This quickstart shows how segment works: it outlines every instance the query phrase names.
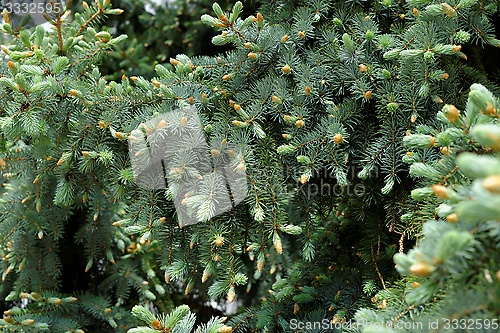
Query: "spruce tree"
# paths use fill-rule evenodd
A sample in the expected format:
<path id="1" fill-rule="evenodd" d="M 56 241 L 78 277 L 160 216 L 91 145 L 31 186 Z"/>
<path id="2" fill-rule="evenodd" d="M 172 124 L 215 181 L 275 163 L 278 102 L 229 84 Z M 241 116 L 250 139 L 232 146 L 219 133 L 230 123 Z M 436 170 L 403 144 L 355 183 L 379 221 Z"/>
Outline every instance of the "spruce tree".
<path id="1" fill-rule="evenodd" d="M 409 150 L 405 159 L 410 165 L 410 175 L 420 178 L 419 187 L 413 190 L 411 195 L 415 203 L 414 209 L 401 218 L 408 220 L 416 220 L 428 215 L 429 220 L 422 224 L 423 239 L 406 254 L 398 253 L 394 258 L 397 270 L 405 276 L 399 287 L 379 292 L 375 301 L 382 306 L 380 311 L 364 309 L 357 312 L 357 321 L 369 322 L 378 328 L 369 327 L 362 332 L 420 332 L 424 331 L 485 332 L 497 332 L 500 326 L 498 321 L 500 310 L 498 299 L 500 291 L 499 238 L 500 232 L 498 220 L 500 216 L 498 190 L 500 166 L 498 159 L 499 143 L 498 109 L 499 101 L 483 85 L 473 84 L 466 105 L 462 110 L 451 104 L 446 104 L 436 117 L 440 123 L 438 128 L 418 127 L 416 133 L 405 137 L 404 142 Z"/>
<path id="2" fill-rule="evenodd" d="M 7 21 L 3 28 L 14 40 L 2 49 L 8 58 L 0 67 L 2 137 L 0 163 L 4 185 L 1 202 L 2 294 L 9 306 L 0 325 L 4 331 L 99 332 L 189 332 L 196 326 L 194 313 L 181 302 L 198 301 L 241 302 L 245 309 L 229 320 L 216 316 L 197 327 L 202 332 L 289 332 L 292 321 L 342 323 L 355 319 L 377 322 L 442 318 L 491 319 L 498 315 L 498 264 L 498 227 L 496 167 L 477 173 L 471 165 L 487 156 L 466 155 L 465 150 L 491 155 L 487 163 L 496 163 L 498 101 L 487 89 L 498 94 L 498 78 L 490 74 L 480 48 L 499 45 L 491 18 L 499 11 L 497 1 L 464 1 L 449 3 L 434 1 L 381 2 L 285 1 L 264 2 L 258 13 L 242 16 L 243 4 L 236 2 L 229 13 L 214 3 L 213 15 L 205 14 L 200 20 L 221 33 L 211 40 L 216 45 L 229 45 L 232 50 L 217 56 L 178 56 L 158 65 L 152 78 L 124 74 L 115 81 L 106 81 L 98 66 L 113 47 L 126 42 L 126 35 L 114 36 L 98 27 L 102 17 L 123 12 L 100 0 L 72 16 L 66 11 L 52 20 L 54 29 L 13 30 Z M 218 210 L 219 162 L 227 172 L 244 173 L 246 198 L 231 209 Z M 180 137 L 164 155 L 165 173 L 157 186 L 139 179 L 158 175 L 145 170 L 162 135 L 187 132 L 193 135 Z M 184 193 L 173 179 L 195 179 L 196 191 Z M 477 297 L 473 305 L 461 301 L 472 297 L 459 291 L 463 284 Z M 173 301 L 169 295 L 181 291 L 187 298 Z M 197 117 L 184 116 L 176 111 L 195 110 Z M 129 149 L 142 140 L 145 151 Z M 202 157 L 214 160 L 199 170 Z M 182 216 L 192 218 L 197 223 L 183 224 Z M 403 300 L 408 282 L 415 287 Z M 193 156 L 190 146 L 206 150 Z M 368 332 L 377 328 L 359 327 Z"/>
<path id="3" fill-rule="evenodd" d="M 189 1 L 183 0 L 156 1 L 150 0 L 122 0 L 113 2 L 113 6 L 125 10 L 120 16 L 109 16 L 104 19 L 103 24 L 108 32 L 116 35 L 127 34 L 128 42 L 114 45 L 100 67 L 104 75 L 111 80 L 118 80 L 125 72 L 128 76 L 135 75 L 140 75 L 147 78 L 153 77 L 155 64 L 167 62 L 169 58 L 178 54 L 195 55 L 215 55 L 226 50 L 224 46 L 216 46 L 211 43 L 211 38 L 217 33 L 211 28 L 203 24 L 200 19 L 202 15 L 211 12 L 212 1 L 206 0 Z M 256 8 L 255 4 L 247 2 L 245 6 L 245 12 L 251 14 Z M 230 9 L 234 2 L 227 0 L 218 3 L 226 10 Z"/>

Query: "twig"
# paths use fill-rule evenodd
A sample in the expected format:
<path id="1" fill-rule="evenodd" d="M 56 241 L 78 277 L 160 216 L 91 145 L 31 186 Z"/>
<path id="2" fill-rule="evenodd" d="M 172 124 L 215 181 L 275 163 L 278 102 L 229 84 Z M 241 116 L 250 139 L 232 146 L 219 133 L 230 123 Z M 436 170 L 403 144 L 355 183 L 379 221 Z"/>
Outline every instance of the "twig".
<path id="1" fill-rule="evenodd" d="M 371 245 L 371 252 L 372 258 L 374 265 L 375 269 L 382 284 L 384 290 L 386 290 L 386 288 L 384 280 L 378 268 L 378 266 L 376 262 L 374 254 L 373 245 Z"/>
<path id="2" fill-rule="evenodd" d="M 99 10 L 95 13 L 80 27 L 75 36 L 75 37 L 81 34 L 94 19 L 98 16 L 103 13 L 104 9 L 103 8 L 99 8 Z"/>
<path id="3" fill-rule="evenodd" d="M 57 16 L 56 20 L 56 26 L 58 37 L 59 48 L 58 49 L 59 54 L 62 54 L 63 48 L 63 42 L 61 24 L 61 15 L 60 12 Z"/>

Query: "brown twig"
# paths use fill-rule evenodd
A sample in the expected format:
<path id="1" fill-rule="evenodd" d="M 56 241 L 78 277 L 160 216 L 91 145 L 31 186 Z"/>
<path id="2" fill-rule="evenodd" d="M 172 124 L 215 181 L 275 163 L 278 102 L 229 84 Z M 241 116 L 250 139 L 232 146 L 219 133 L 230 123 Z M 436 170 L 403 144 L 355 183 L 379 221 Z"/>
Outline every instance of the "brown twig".
<path id="1" fill-rule="evenodd" d="M 99 15 L 103 13 L 104 9 L 103 8 L 99 8 L 99 10 L 95 13 L 80 27 L 75 36 L 75 37 L 81 34 L 93 20 L 99 16 Z"/>
<path id="2" fill-rule="evenodd" d="M 60 12 L 57 16 L 56 21 L 56 26 L 58 38 L 58 41 L 59 45 L 58 50 L 59 54 L 62 54 L 63 48 L 63 42 L 61 24 L 61 16 Z"/>
<path id="3" fill-rule="evenodd" d="M 371 245 L 371 254 L 375 269 L 380 280 L 382 284 L 384 290 L 386 290 L 386 288 L 384 280 L 380 272 L 377 264 L 376 261 L 374 253 L 373 245 Z"/>

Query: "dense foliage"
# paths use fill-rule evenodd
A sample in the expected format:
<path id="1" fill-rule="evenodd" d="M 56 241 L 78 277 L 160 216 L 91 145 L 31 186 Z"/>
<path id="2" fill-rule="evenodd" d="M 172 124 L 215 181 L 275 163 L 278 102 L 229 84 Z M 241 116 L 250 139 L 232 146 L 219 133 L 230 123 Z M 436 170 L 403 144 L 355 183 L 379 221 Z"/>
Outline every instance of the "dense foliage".
<path id="1" fill-rule="evenodd" d="M 130 75 L 141 75 L 147 78 L 153 77 L 155 64 L 167 62 L 170 57 L 174 57 L 178 54 L 195 55 L 216 55 L 228 48 L 213 45 L 210 40 L 217 32 L 200 21 L 201 16 L 211 12 L 212 1 L 206 0 L 187 1 L 183 0 L 156 1 L 150 0 L 121 0 L 113 2 L 113 6 L 125 10 L 120 16 L 109 16 L 104 19 L 103 23 L 108 31 L 115 35 L 126 34 L 128 38 L 127 43 L 119 43 L 112 48 L 100 67 L 102 72 L 107 78 L 116 80 L 120 78 L 122 74 Z M 253 2 L 247 2 L 244 11 L 250 15 L 256 6 Z M 227 0 L 218 2 L 225 10 L 231 9 L 233 2 Z"/>
<path id="2" fill-rule="evenodd" d="M 6 311 L 0 326 L 5 332 L 110 332 L 190 332 L 196 324 L 194 312 L 208 314 L 198 308 L 212 299 L 223 305 L 233 302 L 244 307 L 233 318 L 203 318 L 196 332 L 318 332 L 316 328 L 292 327 L 294 323 L 398 322 L 441 320 L 438 331 L 447 331 L 445 319 L 491 319 L 500 316 L 498 168 L 498 71 L 490 66 L 500 44 L 493 27 L 499 10 L 497 1 L 464 0 L 448 3 L 430 0 L 341 2 L 322 0 L 265 2 L 255 15 L 245 15 L 239 1 L 227 12 L 217 4 L 199 20 L 218 33 L 211 41 L 230 50 L 217 56 L 178 55 L 161 65 L 171 51 L 151 42 L 157 32 L 144 39 L 111 34 L 109 26 L 122 32 L 136 17 L 101 1 L 53 18 L 53 29 L 13 29 L 7 21 L 2 27 L 14 40 L 2 48 L 7 60 L 0 64 L 0 166 L 4 184 L 0 201 L 1 293 Z M 138 181 L 137 165 L 150 164 L 155 139 L 166 133 L 179 133 L 179 141 L 171 142 L 163 160 L 169 187 L 146 187 Z M 230 210 L 215 211 L 224 198 L 220 196 L 218 160 L 228 154 L 226 171 L 246 175 L 246 198 Z M 182 192 L 171 179 L 196 180 L 196 194 Z M 165 26 L 160 15 L 141 14 L 140 24 Z M 344 327 L 346 331 L 405 331 L 398 328 L 364 327 Z M 199 142 L 214 163 L 200 169 Z M 99 24 L 116 14 L 129 15 L 101 30 Z M 148 137 L 143 149 L 129 155 L 129 145 Z M 182 207 L 198 224 L 182 224 Z M 194 110 L 199 117 L 189 117 L 172 110 Z M 486 333 L 495 330 L 492 325 L 480 328 Z M 138 40 L 149 45 L 137 51 Z"/>

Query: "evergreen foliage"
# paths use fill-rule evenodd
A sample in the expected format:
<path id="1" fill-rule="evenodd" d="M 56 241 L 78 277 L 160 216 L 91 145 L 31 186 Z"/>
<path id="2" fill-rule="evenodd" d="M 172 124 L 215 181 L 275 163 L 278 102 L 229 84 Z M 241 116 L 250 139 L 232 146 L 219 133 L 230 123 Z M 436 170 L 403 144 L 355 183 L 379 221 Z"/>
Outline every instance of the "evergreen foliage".
<path id="1" fill-rule="evenodd" d="M 178 54 L 195 55 L 216 55 L 227 48 L 214 46 L 209 40 L 215 35 L 215 31 L 201 22 L 200 17 L 210 12 L 212 1 L 206 0 L 187 1 L 183 0 L 154 1 L 150 0 L 121 0 L 113 2 L 113 6 L 125 10 L 120 16 L 108 16 L 103 22 L 107 31 L 115 35 L 126 34 L 129 42 L 114 45 L 100 67 L 107 79 L 118 80 L 123 74 L 142 76 L 149 78 L 155 75 L 154 68 L 156 64 L 165 62 L 170 58 Z M 218 3 L 227 11 L 232 5 L 232 1 L 226 0 Z M 256 6 L 251 3 L 246 3 L 246 12 L 252 13 Z"/>
<path id="2" fill-rule="evenodd" d="M 100 0 L 71 17 L 68 12 L 52 19 L 53 29 L 12 30 L 13 43 L 2 48 L 9 61 L 0 65 L 0 166 L 4 184 L 0 201 L 1 295 L 10 305 L 0 325 L 4 331 L 99 332 L 189 332 L 196 326 L 193 312 L 178 302 L 237 301 L 247 308 L 226 322 L 216 316 L 197 328 L 200 332 L 289 332 L 291 321 L 344 323 L 354 318 L 373 321 L 449 318 L 493 318 L 499 316 L 498 237 L 498 144 L 497 108 L 498 80 L 478 48 L 498 45 L 492 18 L 499 10 L 497 1 L 446 2 L 413 0 L 402 3 L 363 1 L 340 2 L 323 0 L 266 2 L 254 16 L 242 15 L 243 5 L 238 1 L 228 13 L 215 3 L 212 14 L 201 15 L 201 21 L 221 32 L 211 40 L 216 45 L 228 45 L 232 50 L 218 56 L 177 56 L 165 64 L 156 64 L 152 79 L 125 73 L 115 81 L 106 81 L 98 66 L 109 53 L 128 47 L 125 35 L 114 36 L 98 27 L 106 15 L 121 14 L 106 1 Z M 248 195 L 235 209 L 213 216 L 214 199 L 208 185 L 214 170 L 204 171 L 199 192 L 184 201 L 201 223 L 185 226 L 176 218 L 176 189 L 147 189 L 137 185 L 127 143 L 164 127 L 177 133 L 190 128 L 203 132 L 213 159 L 231 144 L 236 161 L 232 168 L 247 175 Z M 167 175 L 190 176 L 197 165 L 190 155 L 179 155 L 168 161 Z M 198 126 L 183 118 L 155 123 L 150 121 L 173 110 L 195 107 L 201 122 Z M 470 166 L 485 161 L 492 164 L 482 172 Z M 181 301 L 170 297 L 179 291 L 187 296 Z M 418 287 L 406 292 L 408 282 Z M 196 142 L 177 143 L 184 147 Z"/>
<path id="3" fill-rule="evenodd" d="M 135 316 L 145 323 L 149 325 L 149 327 L 139 327 L 131 329 L 127 332 L 132 333 L 149 333 L 164 332 L 165 330 L 173 332 L 186 333 L 191 332 L 195 324 L 195 320 L 196 316 L 190 311 L 188 306 L 183 305 L 176 308 L 167 315 L 157 318 L 146 308 L 142 306 L 135 306 L 132 310 L 133 315 Z M 211 319 L 208 323 L 200 325 L 196 328 L 195 332 L 200 333 L 230 333 L 232 329 L 222 323 L 228 318 L 220 318 L 216 317 Z"/>
<path id="4" fill-rule="evenodd" d="M 358 321 L 393 324 L 382 332 L 420 332 L 424 331 L 497 332 L 499 327 L 500 261 L 499 193 L 498 189 L 500 168 L 498 157 L 500 132 L 498 124 L 499 101 L 483 85 L 473 84 L 469 93 L 465 109 L 460 111 L 453 105 L 445 105 L 437 115 L 440 125 L 437 129 L 417 128 L 417 133 L 405 137 L 406 146 L 411 149 L 405 160 L 411 164 L 410 175 L 421 178 L 420 187 L 412 190 L 412 197 L 424 206 L 409 213 L 406 218 L 411 219 L 422 210 L 431 213 L 433 218 L 422 225 L 424 238 L 406 254 L 398 253 L 394 258 L 398 272 L 408 276 L 400 288 L 381 291 L 376 299 L 384 304 L 382 311 L 360 310 L 357 315 Z M 399 321 L 415 322 L 404 327 Z M 423 142 L 430 139 L 435 142 L 430 145 Z"/>

